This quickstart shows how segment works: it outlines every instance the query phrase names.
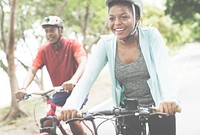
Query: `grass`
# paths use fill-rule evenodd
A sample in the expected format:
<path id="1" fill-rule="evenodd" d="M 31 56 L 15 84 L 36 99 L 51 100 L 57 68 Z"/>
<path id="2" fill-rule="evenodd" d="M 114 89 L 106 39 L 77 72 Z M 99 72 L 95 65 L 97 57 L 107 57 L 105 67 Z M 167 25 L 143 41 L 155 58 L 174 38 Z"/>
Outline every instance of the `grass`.
<path id="1" fill-rule="evenodd" d="M 15 120 L 10 121 L 10 122 L 5 125 L 0 127 L 0 134 L 6 135 L 6 133 L 9 135 L 18 135 L 28 134 L 26 133 L 34 134 L 38 133 L 39 129 L 36 125 L 36 123 L 34 119 L 34 107 L 35 109 L 35 111 L 36 119 L 38 124 L 39 124 L 39 120 L 40 118 L 45 116 L 45 106 L 44 102 L 40 100 L 37 106 L 35 107 L 35 104 L 37 103 L 38 99 L 33 99 L 31 100 L 23 101 L 19 103 L 22 110 L 28 114 L 29 115 L 25 117 L 21 117 Z M 5 115 L 9 112 L 9 107 L 5 107 L 7 108 L 2 108 L 0 112 L 0 119 L 2 120 Z"/>

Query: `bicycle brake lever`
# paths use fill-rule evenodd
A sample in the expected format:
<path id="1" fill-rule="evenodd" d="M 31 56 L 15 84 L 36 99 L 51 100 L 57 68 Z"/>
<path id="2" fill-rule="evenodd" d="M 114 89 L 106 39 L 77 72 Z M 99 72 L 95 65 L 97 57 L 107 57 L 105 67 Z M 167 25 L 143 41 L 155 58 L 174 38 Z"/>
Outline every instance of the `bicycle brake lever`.
<path id="1" fill-rule="evenodd" d="M 32 94 L 25 93 L 23 97 L 24 100 L 28 99 L 31 95 Z"/>
<path id="2" fill-rule="evenodd" d="M 69 93 L 70 91 L 69 90 L 65 90 L 63 86 L 55 86 L 57 87 L 53 87 L 53 90 L 56 92 L 65 92 Z"/>
<path id="3" fill-rule="evenodd" d="M 16 102 L 18 103 L 23 100 L 27 100 L 31 95 L 32 94 L 25 93 L 22 98 L 23 99 L 20 99 Z"/>

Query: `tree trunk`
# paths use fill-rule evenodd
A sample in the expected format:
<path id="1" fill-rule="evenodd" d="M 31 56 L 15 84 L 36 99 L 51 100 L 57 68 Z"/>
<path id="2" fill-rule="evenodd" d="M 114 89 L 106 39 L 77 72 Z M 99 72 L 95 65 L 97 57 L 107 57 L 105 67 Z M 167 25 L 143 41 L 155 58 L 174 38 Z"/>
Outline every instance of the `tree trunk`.
<path id="1" fill-rule="evenodd" d="M 11 107 L 9 112 L 4 118 L 5 121 L 9 121 L 13 119 L 15 119 L 20 116 L 22 112 L 20 110 L 18 105 L 14 93 L 15 95 L 15 90 L 18 89 L 18 84 L 17 79 L 15 73 L 15 65 L 14 61 L 15 55 L 14 57 L 15 45 L 14 29 L 15 19 L 15 11 L 17 3 L 17 0 L 12 0 L 12 4 L 10 20 L 10 24 L 9 35 L 8 42 L 6 48 L 6 54 L 8 65 L 7 73 L 8 73 L 10 83 L 11 93 Z"/>

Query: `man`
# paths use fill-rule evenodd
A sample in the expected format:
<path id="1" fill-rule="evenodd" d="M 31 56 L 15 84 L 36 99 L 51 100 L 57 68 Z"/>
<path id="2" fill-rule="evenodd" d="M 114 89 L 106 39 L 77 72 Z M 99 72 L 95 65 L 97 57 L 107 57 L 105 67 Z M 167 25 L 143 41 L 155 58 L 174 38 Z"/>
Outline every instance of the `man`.
<path id="1" fill-rule="evenodd" d="M 55 94 L 53 96 L 52 102 L 57 106 L 63 106 L 65 103 L 66 99 L 70 96 L 71 92 L 83 73 L 87 60 L 86 53 L 79 43 L 78 41 L 62 37 L 63 31 L 63 23 L 61 19 L 59 17 L 55 16 L 50 16 L 43 19 L 42 26 L 44 28 L 46 35 L 47 42 L 40 47 L 36 56 L 36 57 L 33 62 L 32 66 L 29 70 L 24 82 L 22 86 L 16 93 L 16 98 L 21 99 L 26 91 L 27 88 L 33 80 L 38 70 L 39 68 L 40 70 L 43 66 L 47 66 L 46 67 L 50 76 L 51 81 L 54 87 L 57 86 L 63 86 L 64 90 L 67 90 L 67 92 L 58 92 Z M 80 135 L 84 134 L 83 128 L 79 122 L 74 122 L 70 124 L 70 127 L 74 135 Z M 55 115 L 55 113 L 51 111 L 46 115 Z"/>

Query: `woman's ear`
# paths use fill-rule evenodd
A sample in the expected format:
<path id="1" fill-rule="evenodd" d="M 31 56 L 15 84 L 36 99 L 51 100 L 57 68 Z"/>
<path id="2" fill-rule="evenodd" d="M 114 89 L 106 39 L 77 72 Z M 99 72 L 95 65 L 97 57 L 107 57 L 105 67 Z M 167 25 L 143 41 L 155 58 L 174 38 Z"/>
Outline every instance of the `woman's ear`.
<path id="1" fill-rule="evenodd" d="M 140 21 L 140 18 L 137 14 L 136 16 L 136 20 L 137 22 Z"/>
<path id="2" fill-rule="evenodd" d="M 141 19 L 140 21 L 141 18 L 137 15 L 136 16 L 136 24 L 140 25 L 137 23 L 140 23 Z"/>

